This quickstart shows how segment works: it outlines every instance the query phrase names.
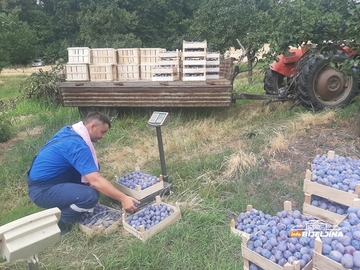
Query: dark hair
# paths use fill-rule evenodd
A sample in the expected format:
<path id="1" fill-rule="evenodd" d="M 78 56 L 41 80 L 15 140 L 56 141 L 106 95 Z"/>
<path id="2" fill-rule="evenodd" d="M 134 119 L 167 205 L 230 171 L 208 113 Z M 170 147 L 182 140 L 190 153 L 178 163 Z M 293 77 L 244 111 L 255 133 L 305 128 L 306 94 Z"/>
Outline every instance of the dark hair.
<path id="1" fill-rule="evenodd" d="M 109 117 L 104 114 L 100 112 L 96 111 L 95 112 L 91 112 L 87 114 L 83 121 L 84 125 L 94 120 L 97 120 L 103 123 L 103 124 L 107 124 L 109 126 L 109 130 L 111 127 L 111 123 Z"/>

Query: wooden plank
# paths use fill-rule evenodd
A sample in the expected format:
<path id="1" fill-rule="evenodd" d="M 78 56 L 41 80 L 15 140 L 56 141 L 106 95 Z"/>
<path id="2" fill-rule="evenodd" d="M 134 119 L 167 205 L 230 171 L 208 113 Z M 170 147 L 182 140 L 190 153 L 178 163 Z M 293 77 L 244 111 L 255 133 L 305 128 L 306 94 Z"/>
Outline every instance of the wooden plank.
<path id="1" fill-rule="evenodd" d="M 306 215 L 311 215 L 315 217 L 315 218 L 331 224 L 337 224 L 340 222 L 339 221 L 343 220 L 346 215 L 342 215 L 326 210 L 319 208 L 307 203 L 304 203 L 303 206 L 303 214 Z"/>
<path id="2" fill-rule="evenodd" d="M 330 187 L 310 181 L 309 179 L 305 179 L 304 182 L 303 190 L 304 192 L 312 195 L 316 195 L 318 196 L 337 203 L 347 206 L 351 206 L 354 200 L 359 198 L 358 194 L 360 189 L 358 187 L 356 190 L 357 194 L 353 194 Z"/>

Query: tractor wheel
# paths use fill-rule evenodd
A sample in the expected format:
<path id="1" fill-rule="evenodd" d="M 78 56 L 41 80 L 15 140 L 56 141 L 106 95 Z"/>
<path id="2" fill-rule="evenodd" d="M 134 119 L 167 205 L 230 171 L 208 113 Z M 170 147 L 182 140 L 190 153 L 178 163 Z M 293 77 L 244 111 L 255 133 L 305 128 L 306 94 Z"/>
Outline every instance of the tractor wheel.
<path id="1" fill-rule="evenodd" d="M 346 55 L 337 55 L 329 59 L 324 59 L 320 57 L 316 57 L 309 59 L 307 63 L 303 65 L 298 76 L 297 89 L 300 101 L 304 107 L 317 111 L 327 108 L 334 108 L 346 106 L 354 99 L 359 92 L 358 85 L 358 81 L 355 77 L 347 76 L 342 72 L 330 67 L 330 62 L 332 62 L 336 65 L 346 61 Z"/>
<path id="2" fill-rule="evenodd" d="M 265 75 L 264 80 L 264 89 L 267 95 L 268 94 L 277 94 L 279 93 L 279 89 L 286 86 L 289 78 L 277 72 L 270 69 L 268 69 Z"/>

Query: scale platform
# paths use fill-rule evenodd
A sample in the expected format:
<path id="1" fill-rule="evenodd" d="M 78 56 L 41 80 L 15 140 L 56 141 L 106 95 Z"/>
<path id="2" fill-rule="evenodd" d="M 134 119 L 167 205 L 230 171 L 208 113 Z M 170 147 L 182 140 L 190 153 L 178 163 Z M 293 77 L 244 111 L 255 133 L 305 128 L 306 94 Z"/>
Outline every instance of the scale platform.
<path id="1" fill-rule="evenodd" d="M 135 212 L 140 210 L 142 209 L 149 204 L 151 204 L 155 202 L 155 197 L 159 195 L 161 197 L 165 196 L 170 195 L 172 184 L 165 181 L 164 182 L 164 188 L 157 191 L 140 200 L 139 199 L 140 203 L 138 206 L 136 211 Z M 112 199 L 111 200 L 112 202 L 121 207 L 121 203 L 116 200 Z"/>

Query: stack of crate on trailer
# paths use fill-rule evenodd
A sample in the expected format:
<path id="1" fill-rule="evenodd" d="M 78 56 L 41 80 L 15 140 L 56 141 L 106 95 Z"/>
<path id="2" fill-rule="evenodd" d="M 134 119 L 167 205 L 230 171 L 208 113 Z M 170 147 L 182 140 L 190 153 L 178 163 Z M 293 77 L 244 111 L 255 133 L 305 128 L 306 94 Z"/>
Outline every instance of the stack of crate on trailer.
<path id="1" fill-rule="evenodd" d="M 66 67 L 66 80 L 69 81 L 86 81 L 90 80 L 89 72 L 90 56 L 90 48 L 86 47 L 72 47 L 68 48 L 68 61 Z"/>
<path id="2" fill-rule="evenodd" d="M 207 60 L 206 62 L 207 54 L 207 42 L 206 40 L 202 42 L 187 41 L 183 41 L 183 62 L 182 81 L 206 81 L 206 70 Z"/>
<path id="3" fill-rule="evenodd" d="M 140 52 L 139 48 L 124 48 L 122 49 L 117 49 L 117 80 L 122 81 L 140 80 Z"/>
<path id="4" fill-rule="evenodd" d="M 212 80 L 213 79 L 219 79 L 220 65 L 220 53 L 218 52 L 207 52 L 206 59 L 206 79 Z"/>
<path id="5" fill-rule="evenodd" d="M 90 81 L 112 81 L 116 80 L 116 50 L 112 48 L 95 48 L 91 50 L 90 73 Z"/>
<path id="6" fill-rule="evenodd" d="M 160 50 L 158 54 L 158 56 L 156 64 L 157 65 L 152 68 L 152 81 L 175 81 L 180 79 L 180 67 L 181 51 L 177 50 L 176 51 L 172 51 Z"/>
<path id="7" fill-rule="evenodd" d="M 140 79 L 143 80 L 147 80 L 151 81 L 152 79 L 152 70 L 157 64 L 157 60 L 159 51 L 163 49 L 159 48 L 140 48 Z"/>

